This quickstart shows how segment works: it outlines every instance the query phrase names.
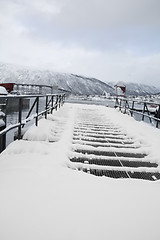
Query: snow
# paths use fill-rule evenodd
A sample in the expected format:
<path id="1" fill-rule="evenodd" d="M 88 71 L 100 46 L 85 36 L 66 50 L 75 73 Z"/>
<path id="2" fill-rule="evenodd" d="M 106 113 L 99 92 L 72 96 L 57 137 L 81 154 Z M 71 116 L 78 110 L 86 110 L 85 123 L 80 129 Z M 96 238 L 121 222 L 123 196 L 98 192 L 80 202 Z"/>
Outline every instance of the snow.
<path id="1" fill-rule="evenodd" d="M 3 119 L 0 119 L 0 128 L 5 126 L 5 121 L 4 123 Z"/>
<path id="2" fill-rule="evenodd" d="M 0 110 L 0 128 L 4 127 L 5 125 L 4 119 L 5 115 L 5 113 Z"/>
<path id="3" fill-rule="evenodd" d="M 149 154 L 146 158 L 154 162 L 160 163 L 159 154 L 160 130 L 143 122 L 136 122 L 134 119 L 115 110 L 104 106 L 69 104 L 66 103 L 62 108 L 52 114 L 54 115 L 48 115 L 48 119 L 41 119 L 38 127 L 34 126 L 30 128 L 25 134 L 22 140 L 11 143 L 0 157 L 0 239 L 5 240 L 54 240 L 90 240 L 105 239 L 114 240 L 120 239 L 127 240 L 148 240 L 152 239 L 156 240 L 160 239 L 159 217 L 160 211 L 160 181 L 150 182 L 150 181 L 127 179 L 113 179 L 105 177 L 98 177 L 85 173 L 81 171 L 73 170 L 74 166 L 69 160 L 68 156 L 76 154 L 72 150 L 74 144 L 72 144 L 73 129 L 76 123 L 81 121 L 80 117 L 80 113 L 85 112 L 92 117 L 91 121 L 95 122 L 97 117 L 103 117 L 103 123 L 108 121 L 118 127 L 120 131 L 124 132 L 139 146 L 138 150 Z M 85 114 L 83 121 L 87 122 L 87 118 Z M 82 144 L 80 140 L 78 144 Z"/>
<path id="4" fill-rule="evenodd" d="M 8 93 L 6 89 L 4 87 L 0 86 L 0 95 L 7 95 Z"/>

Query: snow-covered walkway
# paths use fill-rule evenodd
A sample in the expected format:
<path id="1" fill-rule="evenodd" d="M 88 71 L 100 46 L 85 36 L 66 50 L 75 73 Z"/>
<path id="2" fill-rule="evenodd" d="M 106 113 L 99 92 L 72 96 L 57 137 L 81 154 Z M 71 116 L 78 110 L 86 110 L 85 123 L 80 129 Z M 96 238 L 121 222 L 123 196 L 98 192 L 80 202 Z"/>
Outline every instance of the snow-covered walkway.
<path id="1" fill-rule="evenodd" d="M 139 178 L 149 180 L 155 180 L 160 179 L 160 174 L 157 170 L 158 164 L 151 161 L 155 161 L 148 155 L 148 148 L 144 148 L 145 145 L 142 143 L 140 139 L 134 140 L 134 138 L 123 129 L 119 125 L 114 123 L 114 119 L 111 119 L 110 115 L 106 117 L 105 109 L 103 113 L 101 108 L 96 109 L 96 115 L 94 108 L 82 109 L 79 109 L 74 127 L 73 139 L 72 150 L 73 148 L 73 153 L 70 159 L 72 163 L 75 162 L 74 168 L 88 172 L 95 175 L 102 176 L 107 176 L 117 178 Z"/>
<path id="2" fill-rule="evenodd" d="M 7 240 L 45 240 L 67 240 L 108 239 L 112 240 L 121 239 L 160 240 L 159 222 L 160 206 L 160 181 L 151 181 L 132 178 L 133 172 L 152 172 L 151 179 L 156 180 L 155 171 L 159 172 L 160 152 L 159 148 L 160 138 L 160 130 L 141 122 L 136 122 L 133 118 L 122 114 L 113 109 L 102 106 L 70 104 L 65 104 L 63 108 L 49 116 L 47 120 L 41 119 L 38 127 L 33 126 L 26 132 L 22 140 L 13 142 L 0 156 L 0 240 Z M 111 178 L 104 176 L 100 177 L 96 176 L 111 171 L 123 169 L 124 173 L 129 174 L 128 178 Z M 129 160 L 132 165 L 126 165 Z M 106 165 L 106 160 L 111 163 Z M 99 168 L 98 173 L 94 170 Z M 139 160 L 141 165 L 137 165 Z M 83 172 L 87 171 L 93 174 Z"/>

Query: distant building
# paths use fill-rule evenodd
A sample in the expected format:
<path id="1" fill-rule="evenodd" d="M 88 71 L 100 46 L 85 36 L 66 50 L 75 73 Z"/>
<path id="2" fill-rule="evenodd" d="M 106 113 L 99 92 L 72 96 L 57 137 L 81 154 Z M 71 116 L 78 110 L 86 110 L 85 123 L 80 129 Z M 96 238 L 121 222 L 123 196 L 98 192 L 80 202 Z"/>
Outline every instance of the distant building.
<path id="1" fill-rule="evenodd" d="M 105 91 L 104 90 L 102 96 L 107 98 L 110 97 L 110 93 L 109 93 Z"/>

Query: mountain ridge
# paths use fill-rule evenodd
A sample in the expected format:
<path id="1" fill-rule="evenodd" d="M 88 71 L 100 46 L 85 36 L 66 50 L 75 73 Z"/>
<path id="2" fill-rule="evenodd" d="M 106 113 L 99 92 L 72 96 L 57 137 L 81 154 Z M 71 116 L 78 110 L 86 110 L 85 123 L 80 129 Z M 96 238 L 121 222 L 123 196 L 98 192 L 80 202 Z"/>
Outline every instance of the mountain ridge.
<path id="1" fill-rule="evenodd" d="M 106 83 L 98 79 L 92 77 L 88 77 L 77 74 L 69 73 L 60 73 L 49 70 L 41 70 L 34 68 L 20 66 L 12 64 L 4 63 L 0 62 L 0 83 L 8 82 L 21 83 L 33 84 L 50 85 L 55 85 L 64 90 L 71 92 L 72 94 L 87 95 L 102 95 L 104 91 L 113 95 L 115 94 L 115 90 L 114 85 L 117 83 L 111 82 Z M 125 83 L 127 91 L 127 95 L 138 95 L 155 94 L 160 92 L 160 89 L 155 87 L 142 84 L 134 83 Z"/>

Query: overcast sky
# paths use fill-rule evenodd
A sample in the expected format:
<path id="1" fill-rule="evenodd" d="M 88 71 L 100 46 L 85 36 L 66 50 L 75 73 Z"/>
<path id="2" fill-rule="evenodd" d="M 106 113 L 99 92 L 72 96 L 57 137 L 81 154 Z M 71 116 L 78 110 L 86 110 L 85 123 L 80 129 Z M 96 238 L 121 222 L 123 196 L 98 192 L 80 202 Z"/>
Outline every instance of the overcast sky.
<path id="1" fill-rule="evenodd" d="M 0 61 L 19 64 L 29 66 L 63 72 L 70 72 L 98 78 L 106 82 L 113 81 L 126 81 L 152 84 L 156 86 L 160 86 L 160 0 L 30 0 L 0 0 Z"/>

